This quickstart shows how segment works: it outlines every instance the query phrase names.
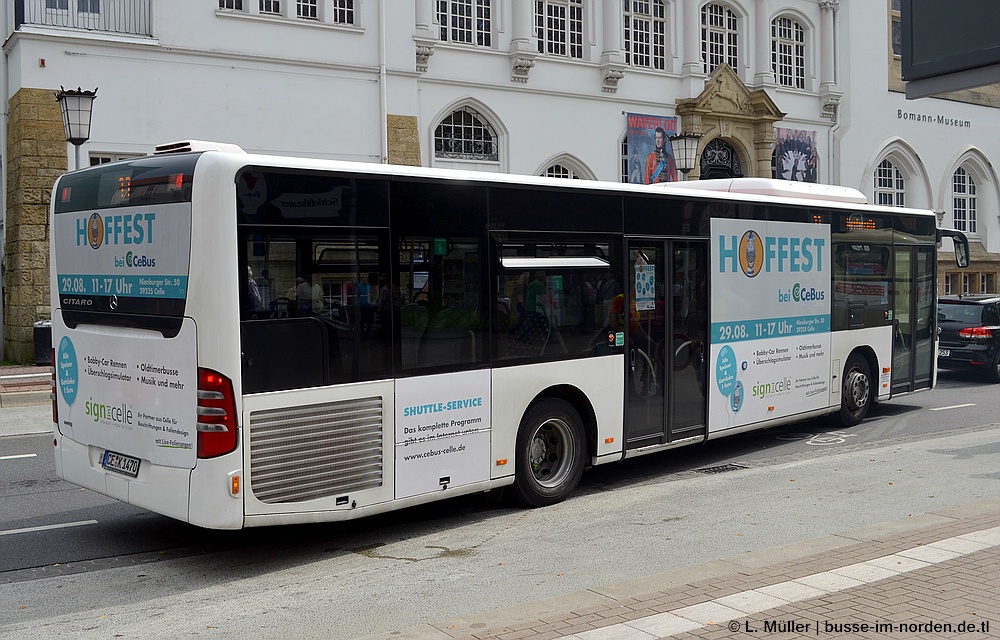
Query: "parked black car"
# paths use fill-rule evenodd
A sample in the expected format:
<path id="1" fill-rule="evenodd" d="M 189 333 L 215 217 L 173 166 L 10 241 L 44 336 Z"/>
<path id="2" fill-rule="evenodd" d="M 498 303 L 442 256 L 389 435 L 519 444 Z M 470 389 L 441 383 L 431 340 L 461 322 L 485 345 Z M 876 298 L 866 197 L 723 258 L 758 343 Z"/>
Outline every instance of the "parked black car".
<path id="1" fill-rule="evenodd" d="M 1000 382 L 1000 294 L 977 294 L 973 295 L 949 295 L 939 297 L 938 313 L 939 343 L 937 362 L 940 368 L 951 369 L 981 370 L 995 382 Z"/>

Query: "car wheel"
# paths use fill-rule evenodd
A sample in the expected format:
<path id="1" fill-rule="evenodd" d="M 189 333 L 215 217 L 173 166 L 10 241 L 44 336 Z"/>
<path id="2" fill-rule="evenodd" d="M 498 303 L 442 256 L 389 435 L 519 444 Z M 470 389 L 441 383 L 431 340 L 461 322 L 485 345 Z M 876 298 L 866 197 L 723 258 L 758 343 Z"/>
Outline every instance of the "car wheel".
<path id="1" fill-rule="evenodd" d="M 989 379 L 993 382 L 1000 383 L 1000 349 L 993 359 L 989 373 Z"/>

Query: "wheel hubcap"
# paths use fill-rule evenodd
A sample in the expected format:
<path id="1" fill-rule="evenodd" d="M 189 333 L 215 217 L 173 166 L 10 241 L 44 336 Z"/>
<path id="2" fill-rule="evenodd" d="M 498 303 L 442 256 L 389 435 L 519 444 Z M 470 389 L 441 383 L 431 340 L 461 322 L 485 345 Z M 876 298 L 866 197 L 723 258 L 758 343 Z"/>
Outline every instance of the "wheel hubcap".
<path id="1" fill-rule="evenodd" d="M 528 446 L 528 458 L 535 481 L 543 487 L 552 488 L 557 486 L 565 480 L 570 470 L 570 463 L 574 458 L 574 444 L 569 426 L 562 420 L 553 418 L 541 424 L 535 432 Z"/>
<path id="2" fill-rule="evenodd" d="M 856 370 L 852 370 L 848 376 L 847 380 L 846 393 L 851 409 L 855 411 L 865 406 L 868 402 L 870 391 L 869 382 L 867 376 Z"/>

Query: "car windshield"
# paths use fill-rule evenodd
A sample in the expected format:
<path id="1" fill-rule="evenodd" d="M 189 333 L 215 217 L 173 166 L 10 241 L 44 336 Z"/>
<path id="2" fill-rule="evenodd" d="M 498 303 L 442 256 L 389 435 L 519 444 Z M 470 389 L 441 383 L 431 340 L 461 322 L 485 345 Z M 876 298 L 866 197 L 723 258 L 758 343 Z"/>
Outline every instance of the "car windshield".
<path id="1" fill-rule="evenodd" d="M 967 304 L 951 304 L 943 302 L 939 304 L 938 317 L 939 321 L 944 322 L 958 322 L 970 324 L 980 324 L 983 307 L 979 305 Z"/>

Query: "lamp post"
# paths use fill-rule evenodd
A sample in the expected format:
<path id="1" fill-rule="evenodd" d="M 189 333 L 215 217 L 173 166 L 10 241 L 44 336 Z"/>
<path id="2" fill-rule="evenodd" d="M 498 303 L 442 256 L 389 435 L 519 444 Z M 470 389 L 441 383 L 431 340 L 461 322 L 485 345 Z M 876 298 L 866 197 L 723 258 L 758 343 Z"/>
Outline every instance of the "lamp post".
<path id="1" fill-rule="evenodd" d="M 96 87 L 93 91 L 82 90 L 80 87 L 76 90 L 67 90 L 60 86 L 60 91 L 54 95 L 60 105 L 65 137 L 68 142 L 74 145 L 75 151 L 75 164 L 74 169 L 80 170 L 80 146 L 89 140 L 91 125 L 92 107 L 97 91 Z"/>
<path id="2" fill-rule="evenodd" d="M 678 170 L 682 172 L 686 181 L 689 173 L 696 165 L 698 147 L 702 134 L 684 133 L 678 135 L 670 137 L 674 154 L 675 160 Z"/>

